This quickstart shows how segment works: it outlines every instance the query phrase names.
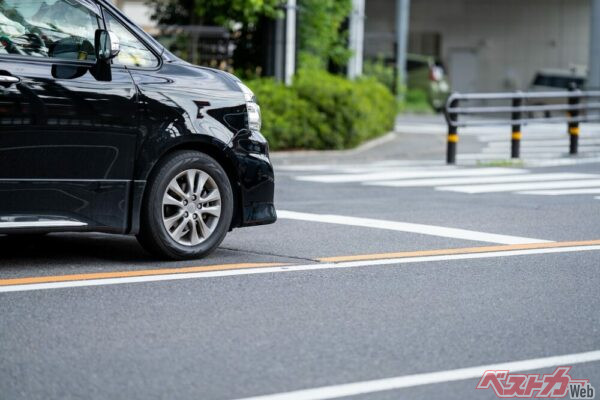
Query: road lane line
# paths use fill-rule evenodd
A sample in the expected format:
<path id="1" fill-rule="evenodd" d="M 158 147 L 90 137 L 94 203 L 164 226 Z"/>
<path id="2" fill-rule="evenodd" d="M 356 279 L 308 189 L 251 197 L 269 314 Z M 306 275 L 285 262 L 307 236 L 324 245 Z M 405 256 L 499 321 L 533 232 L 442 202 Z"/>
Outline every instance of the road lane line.
<path id="1" fill-rule="evenodd" d="M 338 263 L 343 262 L 362 261 L 403 258 L 463 254 L 485 253 L 505 251 L 541 249 L 570 247 L 589 246 L 600 245 L 600 240 L 591 240 L 589 241 L 576 241 L 562 242 L 536 243 L 512 245 L 494 246 L 486 246 L 467 248 L 457 248 L 415 251 L 397 252 L 373 254 L 342 256 L 318 258 L 319 262 L 327 262 Z"/>
<path id="2" fill-rule="evenodd" d="M 518 192 L 519 194 L 536 195 L 544 195 L 553 196 L 568 195 L 591 194 L 600 194 L 600 187 L 595 188 L 574 189 L 556 190 L 546 190 L 530 191 L 526 191 Z"/>
<path id="3" fill-rule="evenodd" d="M 500 363 L 427 373 L 418 374 L 329 386 L 261 396 L 249 397 L 237 400 L 322 400 L 339 398 L 414 387 L 473 379 L 480 379 L 487 370 L 508 370 L 512 372 L 529 371 L 561 366 L 595 362 L 600 361 L 600 350 L 587 352 Z M 472 389 L 475 390 L 475 384 Z"/>
<path id="4" fill-rule="evenodd" d="M 367 182 L 363 184 L 369 186 L 409 187 L 442 186 L 487 183 L 504 183 L 551 181 L 571 179 L 587 179 L 600 177 L 600 175 L 585 174 L 577 173 L 550 173 L 546 174 L 536 174 L 514 175 L 501 176 L 479 177 L 446 178 L 418 179 Z"/>
<path id="5" fill-rule="evenodd" d="M 121 271 L 99 273 L 77 274 L 54 276 L 48 276 L 0 279 L 0 286 L 22 285 L 70 281 L 98 280 L 100 279 L 119 278 L 166 275 L 225 270 L 267 267 L 286 265 L 281 263 L 239 263 L 237 264 L 227 264 L 207 266 L 189 267 L 163 269 L 143 270 Z"/>
<path id="6" fill-rule="evenodd" d="M 420 178 L 450 177 L 461 176 L 481 176 L 504 175 L 529 173 L 530 171 L 521 169 L 509 168 L 476 168 L 454 169 L 433 171 L 429 170 L 421 171 L 387 171 L 357 174 L 350 174 L 344 175 L 338 174 L 318 175 L 302 176 L 296 177 L 296 180 L 325 183 L 341 183 L 360 182 Z"/>
<path id="7" fill-rule="evenodd" d="M 504 192 L 511 191 L 528 191 L 540 189 L 560 189 L 575 188 L 596 187 L 600 187 L 600 179 L 582 179 L 578 180 L 557 181 L 549 182 L 536 182 L 524 183 L 477 185 L 459 186 L 449 186 L 437 187 L 436 190 L 458 192 L 471 194 Z"/>
<path id="8" fill-rule="evenodd" d="M 371 228 L 413 233 L 457 239 L 504 244 L 546 243 L 550 241 L 523 237 L 501 235 L 469 230 L 430 225 L 400 222 L 366 218 L 353 217 L 337 215 L 331 215 L 304 213 L 282 210 L 277 210 L 278 218 L 314 222 Z"/>
<path id="9" fill-rule="evenodd" d="M 288 272 L 313 271 L 317 270 L 336 269 L 340 270 L 376 266 L 397 265 L 443 261 L 449 261 L 535 255 L 544 254 L 595 251 L 600 251 L 600 245 L 581 245 L 577 246 L 548 248 L 539 248 L 505 251 L 496 251 L 484 253 L 472 253 L 400 258 L 395 258 L 337 263 L 320 263 L 301 265 L 287 265 L 268 267 L 248 267 L 244 269 L 230 269 L 226 266 L 222 266 L 220 270 L 214 270 L 205 272 L 181 273 L 113 278 L 54 282 L 0 286 L 0 293 L 83 287 L 100 286 L 136 283 L 184 280 L 262 274 Z"/>

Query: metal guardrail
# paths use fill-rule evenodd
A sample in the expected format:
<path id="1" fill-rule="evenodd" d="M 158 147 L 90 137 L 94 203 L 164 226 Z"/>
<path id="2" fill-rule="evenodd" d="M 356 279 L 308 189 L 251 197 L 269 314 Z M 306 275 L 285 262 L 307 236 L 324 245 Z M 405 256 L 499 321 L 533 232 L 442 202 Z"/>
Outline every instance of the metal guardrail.
<path id="1" fill-rule="evenodd" d="M 458 128 L 473 126 L 512 125 L 511 144 L 511 158 L 520 158 L 520 143 L 522 136 L 521 126 L 530 123 L 538 122 L 549 123 L 566 123 L 568 127 L 567 131 L 570 137 L 570 154 L 578 154 L 579 126 L 580 122 L 600 121 L 600 91 L 583 91 L 574 89 L 569 91 L 555 92 L 530 92 L 453 94 L 448 98 L 445 109 L 445 115 L 448 127 L 447 163 L 453 165 L 456 161 L 456 154 L 458 139 Z M 543 113 L 543 116 L 537 116 L 536 113 Z M 551 115 L 558 112 L 563 115 Z M 484 103 L 476 105 L 472 103 Z"/>

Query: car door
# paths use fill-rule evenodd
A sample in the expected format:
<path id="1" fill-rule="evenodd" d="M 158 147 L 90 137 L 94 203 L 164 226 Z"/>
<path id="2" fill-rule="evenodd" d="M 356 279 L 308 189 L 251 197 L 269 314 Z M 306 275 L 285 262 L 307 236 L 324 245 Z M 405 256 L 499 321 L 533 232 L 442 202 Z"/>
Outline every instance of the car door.
<path id="1" fill-rule="evenodd" d="M 105 27 L 100 8 L 93 0 L 0 0 L 0 222 L 19 226 L 19 220 L 34 227 L 38 223 L 45 226 L 80 226 L 86 229 L 123 232 L 127 229 L 129 197 L 138 128 L 136 89 L 128 70 L 114 67 L 110 74 L 101 74 L 96 61 L 94 42 L 95 30 Z"/>

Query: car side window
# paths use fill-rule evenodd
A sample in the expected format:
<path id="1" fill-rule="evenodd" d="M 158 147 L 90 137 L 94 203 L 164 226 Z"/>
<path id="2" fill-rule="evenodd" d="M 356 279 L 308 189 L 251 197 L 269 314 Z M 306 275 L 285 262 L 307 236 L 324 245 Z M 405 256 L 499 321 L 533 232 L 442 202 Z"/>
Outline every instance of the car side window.
<path id="1" fill-rule="evenodd" d="M 119 21 L 111 14 L 105 10 L 105 20 L 107 29 L 115 33 L 119 40 L 120 44 L 120 53 L 114 61 L 115 64 L 131 67 L 152 68 L 158 66 L 159 62 L 158 58 L 133 34 Z"/>
<path id="2" fill-rule="evenodd" d="M 94 41 L 95 32 L 100 26 L 100 17 L 91 5 L 87 6 L 72 0 L 0 0 L 0 55 L 4 54 L 26 56 L 41 58 L 54 58 L 77 61 L 96 61 Z"/>

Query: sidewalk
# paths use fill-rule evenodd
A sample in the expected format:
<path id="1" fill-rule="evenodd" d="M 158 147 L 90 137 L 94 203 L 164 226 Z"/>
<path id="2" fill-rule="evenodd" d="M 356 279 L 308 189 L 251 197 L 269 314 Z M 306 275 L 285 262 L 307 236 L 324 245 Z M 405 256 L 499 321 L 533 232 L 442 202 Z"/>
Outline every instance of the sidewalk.
<path id="1" fill-rule="evenodd" d="M 271 157 L 275 165 L 324 163 L 333 164 L 344 164 L 388 160 L 427 161 L 444 163 L 446 155 L 446 124 L 442 115 L 400 115 L 397 120 L 395 130 L 381 137 L 365 143 L 354 149 L 346 150 L 328 150 L 324 151 L 310 150 L 272 152 Z M 463 151 L 476 152 L 482 148 L 474 136 L 461 138 L 461 147 Z"/>
<path id="2" fill-rule="evenodd" d="M 363 144 L 356 149 L 336 151 L 307 151 L 273 152 L 272 157 L 275 166 L 323 164 L 355 164 L 392 161 L 396 164 L 405 162 L 411 165 L 445 165 L 447 140 L 447 125 L 442 115 L 401 115 L 397 118 L 395 130 L 386 135 Z M 554 166 L 600 162 L 600 124 L 596 123 L 581 124 L 579 155 L 569 155 L 569 138 L 564 125 L 549 123 L 537 123 L 523 127 L 523 138 L 521 142 L 521 165 L 534 166 Z M 510 126 L 475 126 L 460 129 L 457 159 L 457 165 L 488 165 L 502 163 L 510 163 Z"/>

